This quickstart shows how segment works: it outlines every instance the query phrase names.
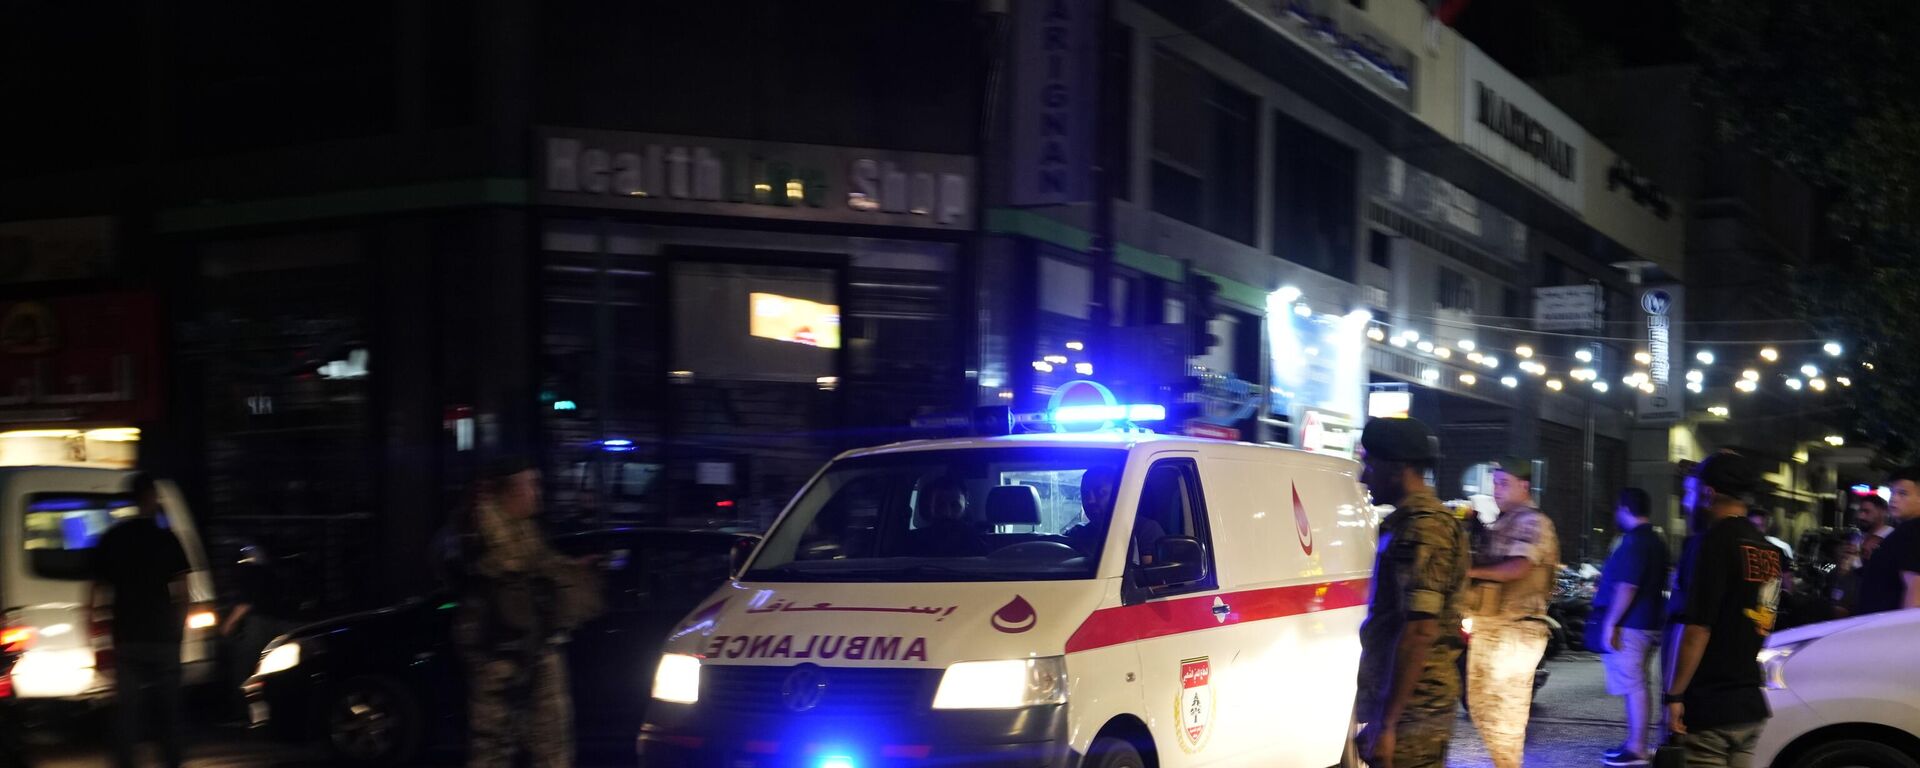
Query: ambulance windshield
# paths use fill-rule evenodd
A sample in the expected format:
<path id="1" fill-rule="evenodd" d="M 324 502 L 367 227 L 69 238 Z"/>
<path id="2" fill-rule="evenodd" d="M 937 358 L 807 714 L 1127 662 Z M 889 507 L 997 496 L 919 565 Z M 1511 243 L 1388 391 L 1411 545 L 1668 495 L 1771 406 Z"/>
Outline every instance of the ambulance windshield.
<path id="1" fill-rule="evenodd" d="M 1000 581 L 1092 578 L 1100 557 L 1126 452 L 1118 448 L 1015 447 L 926 451 L 856 458 L 836 462 L 805 492 L 790 513 L 772 531 L 742 579 L 752 581 Z"/>

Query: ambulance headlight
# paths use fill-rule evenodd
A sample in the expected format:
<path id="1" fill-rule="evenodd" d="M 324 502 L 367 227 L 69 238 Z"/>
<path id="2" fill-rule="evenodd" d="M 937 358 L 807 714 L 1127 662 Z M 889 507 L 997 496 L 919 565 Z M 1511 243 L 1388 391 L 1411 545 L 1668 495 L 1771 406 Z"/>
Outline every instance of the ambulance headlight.
<path id="1" fill-rule="evenodd" d="M 297 642 L 287 642 L 271 648 L 264 652 L 258 664 L 255 676 L 262 676 L 290 670 L 298 666 L 301 660 L 301 648 Z"/>
<path id="2" fill-rule="evenodd" d="M 699 658 L 689 655 L 668 653 L 662 656 L 656 670 L 652 693 L 654 699 L 670 702 L 686 704 L 698 703 L 701 663 Z"/>
<path id="3" fill-rule="evenodd" d="M 1012 709 L 1065 703 L 1067 696 L 1067 678 L 1064 656 L 1034 659 L 1018 659 L 956 663 L 948 667 L 943 676 L 933 703 L 934 709 Z"/>

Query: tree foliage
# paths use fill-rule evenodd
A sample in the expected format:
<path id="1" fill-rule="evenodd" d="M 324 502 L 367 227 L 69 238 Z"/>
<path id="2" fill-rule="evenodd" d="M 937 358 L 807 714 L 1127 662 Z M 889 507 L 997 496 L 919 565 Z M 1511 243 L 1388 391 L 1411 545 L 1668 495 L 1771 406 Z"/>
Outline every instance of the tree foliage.
<path id="1" fill-rule="evenodd" d="M 1848 340 L 1857 359 L 1871 362 L 1874 369 L 1856 375 L 1855 399 L 1864 429 L 1895 457 L 1909 452 L 1920 432 L 1920 3 L 1913 0 L 1682 0 L 1701 69 L 1699 94 L 1714 117 L 1717 134 L 1734 146 L 1744 146 L 1813 184 L 1828 202 L 1829 241 L 1820 245 L 1813 263 L 1801 267 L 1794 282 L 1796 307 L 1815 327 Z"/>

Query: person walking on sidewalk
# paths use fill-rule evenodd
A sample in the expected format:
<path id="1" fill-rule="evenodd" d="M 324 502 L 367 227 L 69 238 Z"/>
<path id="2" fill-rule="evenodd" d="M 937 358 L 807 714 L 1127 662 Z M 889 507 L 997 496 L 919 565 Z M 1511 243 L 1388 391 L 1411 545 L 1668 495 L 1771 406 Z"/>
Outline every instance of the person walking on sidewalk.
<path id="1" fill-rule="evenodd" d="M 1499 516 L 1490 527 L 1487 551 L 1477 554 L 1468 575 L 1474 582 L 1467 612 L 1474 623 L 1467 667 L 1467 695 L 1470 714 L 1496 768 L 1521 768 L 1535 672 L 1544 654 L 1549 635 L 1546 613 L 1554 572 L 1559 559 L 1559 546 L 1553 522 L 1533 506 L 1531 461 L 1506 460 L 1496 464 L 1492 474 Z"/>
<path id="2" fill-rule="evenodd" d="M 1367 616 L 1361 628 L 1362 654 L 1358 673 L 1355 718 L 1363 727 L 1354 744 L 1361 758 L 1376 768 L 1444 768 L 1461 684 L 1457 665 L 1461 648 L 1460 625 L 1466 573 L 1470 556 L 1465 530 L 1444 507 L 1424 478 L 1437 459 L 1436 441 L 1429 427 L 1412 419 L 1376 418 L 1367 423 L 1360 442 L 1364 451 L 1362 480 L 1376 502 L 1392 502 L 1394 511 L 1382 520 Z"/>
<path id="3" fill-rule="evenodd" d="M 1774 626 L 1780 590 L 1781 554 L 1746 519 L 1746 496 L 1759 484 L 1758 474 L 1743 456 L 1723 451 L 1699 463 L 1686 481 L 1685 502 L 1705 528 L 1690 566 L 1689 586 L 1682 615 L 1684 630 L 1663 697 L 1672 731 L 1684 738 L 1688 766 L 1747 768 L 1770 710 L 1762 691 L 1763 674 L 1756 657 Z"/>
<path id="4" fill-rule="evenodd" d="M 1621 492 L 1616 509 L 1616 524 L 1625 533 L 1603 567 L 1594 598 L 1593 612 L 1600 620 L 1586 623 L 1585 647 L 1602 652 L 1608 694 L 1624 697 L 1627 731 L 1625 743 L 1603 754 L 1603 764 L 1615 768 L 1648 764 L 1647 734 L 1652 710 L 1648 670 L 1660 640 L 1666 617 L 1666 601 L 1663 594 L 1668 570 L 1667 549 L 1650 522 L 1650 496 L 1640 488 L 1627 488 Z"/>

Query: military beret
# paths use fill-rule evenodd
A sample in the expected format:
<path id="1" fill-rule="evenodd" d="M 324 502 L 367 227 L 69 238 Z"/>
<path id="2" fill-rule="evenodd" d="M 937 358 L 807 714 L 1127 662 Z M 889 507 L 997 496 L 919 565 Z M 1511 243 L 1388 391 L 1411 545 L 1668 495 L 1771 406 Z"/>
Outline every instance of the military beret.
<path id="1" fill-rule="evenodd" d="M 1761 479 L 1750 461 L 1739 454 L 1729 451 L 1722 451 L 1709 456 L 1694 466 L 1692 474 L 1703 485 L 1711 488 L 1721 494 L 1737 496 L 1750 493 L 1758 487 Z"/>
<path id="2" fill-rule="evenodd" d="M 1361 443 L 1369 457 L 1387 461 L 1408 462 L 1421 462 L 1438 460 L 1438 440 L 1429 427 L 1416 419 L 1406 418 L 1375 418 L 1368 421 L 1362 433 Z"/>

